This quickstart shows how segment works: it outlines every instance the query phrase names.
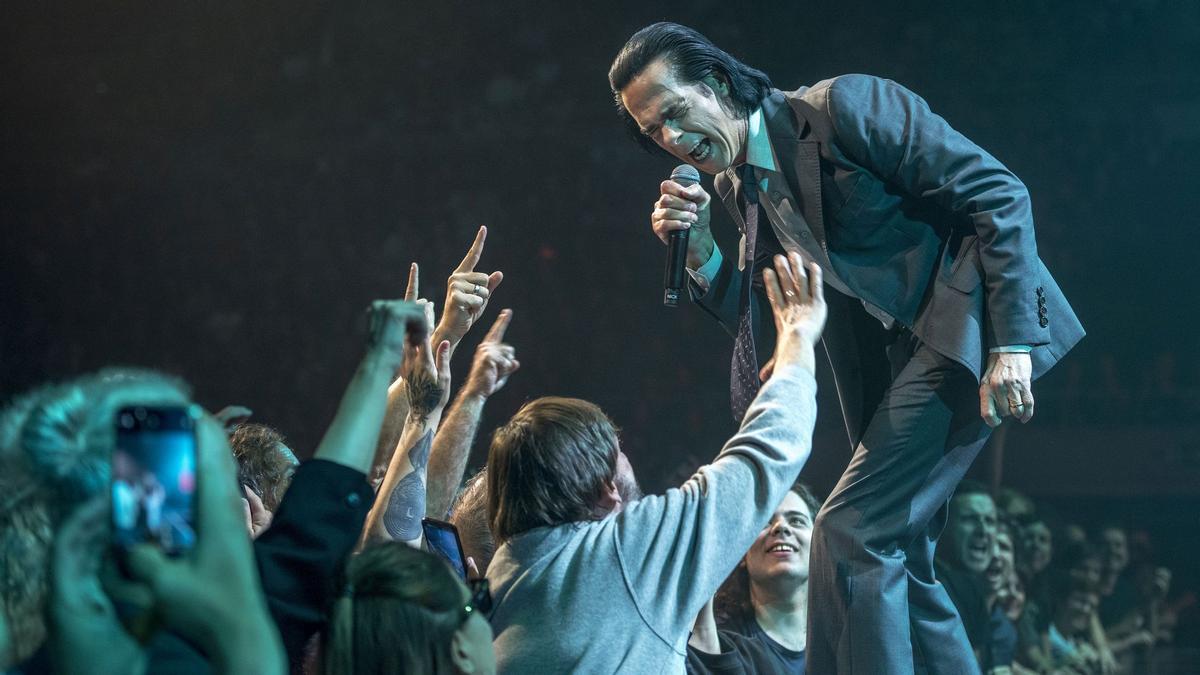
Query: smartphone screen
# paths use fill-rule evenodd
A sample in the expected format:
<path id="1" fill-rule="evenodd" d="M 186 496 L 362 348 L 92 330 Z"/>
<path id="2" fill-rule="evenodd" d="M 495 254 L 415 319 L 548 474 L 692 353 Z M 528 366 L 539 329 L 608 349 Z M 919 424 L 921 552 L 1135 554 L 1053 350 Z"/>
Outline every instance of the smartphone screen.
<path id="1" fill-rule="evenodd" d="M 454 525 L 446 522 L 428 518 L 424 518 L 421 523 L 428 549 L 446 560 L 462 579 L 467 579 L 467 565 L 457 530 Z"/>
<path id="2" fill-rule="evenodd" d="M 195 542 L 196 441 L 195 423 L 198 416 L 193 407 L 173 406 L 160 407 L 132 406 L 119 409 L 116 418 L 117 440 L 112 459 L 111 498 L 111 515 L 114 541 L 122 548 L 145 542 L 157 545 L 168 555 L 177 556 L 191 549 Z"/>

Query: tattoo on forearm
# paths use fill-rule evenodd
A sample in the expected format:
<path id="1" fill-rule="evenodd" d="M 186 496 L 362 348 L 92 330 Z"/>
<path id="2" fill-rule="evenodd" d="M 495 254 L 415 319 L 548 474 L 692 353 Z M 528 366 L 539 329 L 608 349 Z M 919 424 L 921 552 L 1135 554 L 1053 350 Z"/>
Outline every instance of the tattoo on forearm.
<path id="1" fill-rule="evenodd" d="M 419 471 L 426 468 L 431 450 L 433 435 L 432 429 L 425 433 L 412 449 L 409 454 L 409 460 L 415 469 Z"/>
<path id="2" fill-rule="evenodd" d="M 426 487 L 422 475 L 428 460 L 432 443 L 432 432 L 427 432 L 416 444 L 409 453 L 409 460 L 415 469 L 399 481 L 390 495 L 387 508 L 383 516 L 384 525 L 388 533 L 395 539 L 403 541 L 413 541 L 420 537 L 420 522 L 426 512 Z"/>
<path id="3" fill-rule="evenodd" d="M 410 414 L 422 424 L 426 422 L 431 412 L 440 403 L 444 390 L 436 380 L 425 373 L 421 373 L 405 380 L 407 397 L 410 405 Z"/>
<path id="4" fill-rule="evenodd" d="M 413 472 L 404 477 L 393 490 L 384 519 L 384 524 L 388 532 L 394 539 L 402 541 L 414 541 L 420 536 L 420 520 L 424 517 L 426 494 L 425 486 L 418 472 Z"/>

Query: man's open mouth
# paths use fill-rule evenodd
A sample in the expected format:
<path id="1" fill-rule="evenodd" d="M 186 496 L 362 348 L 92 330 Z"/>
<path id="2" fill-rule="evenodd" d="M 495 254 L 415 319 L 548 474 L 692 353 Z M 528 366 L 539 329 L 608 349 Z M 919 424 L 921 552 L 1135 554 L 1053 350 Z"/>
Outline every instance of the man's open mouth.
<path id="1" fill-rule="evenodd" d="M 707 139 L 703 139 L 689 152 L 689 156 L 696 162 L 699 163 L 705 161 L 711 156 L 712 150 L 712 143 Z"/>

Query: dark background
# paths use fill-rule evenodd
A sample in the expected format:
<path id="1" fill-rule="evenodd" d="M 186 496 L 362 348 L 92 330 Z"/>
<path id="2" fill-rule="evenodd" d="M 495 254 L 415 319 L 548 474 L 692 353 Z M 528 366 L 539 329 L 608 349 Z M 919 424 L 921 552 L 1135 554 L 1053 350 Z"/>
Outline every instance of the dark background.
<path id="1" fill-rule="evenodd" d="M 712 2 L 501 3 L 293 2 L 7 3 L 0 32 L 0 228 L 0 397 L 107 364 L 143 364 L 181 374 L 210 408 L 238 402 L 254 409 L 256 419 L 281 428 L 302 457 L 313 449 L 362 350 L 361 311 L 372 298 L 401 296 L 409 260 L 423 264 L 424 295 L 442 301 L 445 278 L 482 223 L 491 230 L 482 268 L 506 272 L 483 326 L 504 306 L 516 312 L 508 335 L 524 367 L 489 405 L 483 436 L 526 399 L 552 393 L 596 400 L 624 428 L 623 443 L 646 488 L 659 491 L 713 456 L 732 429 L 727 403 L 729 339 L 694 306 L 670 311 L 660 306 L 663 248 L 649 233 L 648 214 L 672 162 L 642 152 L 623 134 L 606 84 L 607 65 L 628 36 L 646 23 L 667 18 L 692 25 L 788 90 L 842 73 L 865 72 L 896 79 L 1021 176 L 1033 195 L 1040 250 L 1091 335 L 1037 386 L 1036 420 L 997 439 L 975 467 L 1085 518 L 1110 511 L 1151 532 L 1177 568 L 1195 566 L 1200 478 L 1196 255 L 1200 138 L 1200 3 L 1147 0 L 1071 2 L 778 2 L 759 6 Z M 807 475 L 820 493 L 829 490 L 850 456 L 830 383 L 823 372 L 820 419 Z M 473 332 L 454 366 L 460 382 L 481 331 Z M 736 244 L 729 221 L 719 213 L 714 222 L 726 250 Z M 472 463 L 481 463 L 487 443 L 479 442 Z"/>

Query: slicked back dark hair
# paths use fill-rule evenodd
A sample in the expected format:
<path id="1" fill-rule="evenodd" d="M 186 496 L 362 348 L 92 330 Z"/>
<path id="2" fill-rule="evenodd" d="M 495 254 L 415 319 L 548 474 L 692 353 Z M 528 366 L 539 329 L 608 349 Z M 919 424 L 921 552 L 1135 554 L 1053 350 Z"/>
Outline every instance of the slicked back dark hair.
<path id="1" fill-rule="evenodd" d="M 672 22 L 660 22 L 640 29 L 628 40 L 611 65 L 608 77 L 619 115 L 625 123 L 628 130 L 645 150 L 663 152 L 653 140 L 642 133 L 637 123 L 625 108 L 621 99 L 621 92 L 651 64 L 660 58 L 665 58 L 677 76 L 685 83 L 696 83 L 711 75 L 728 84 L 730 101 L 738 117 L 745 118 L 767 97 L 772 89 L 772 83 L 766 74 L 739 61 L 713 44 L 708 38 L 693 29 Z"/>
<path id="2" fill-rule="evenodd" d="M 614 480 L 618 453 L 617 430 L 599 407 L 584 400 L 556 397 L 543 397 L 525 404 L 508 423 L 494 432 L 487 463 L 488 518 L 497 543 L 502 543 L 516 535 L 535 528 L 596 519 L 597 509 L 608 484 Z"/>

